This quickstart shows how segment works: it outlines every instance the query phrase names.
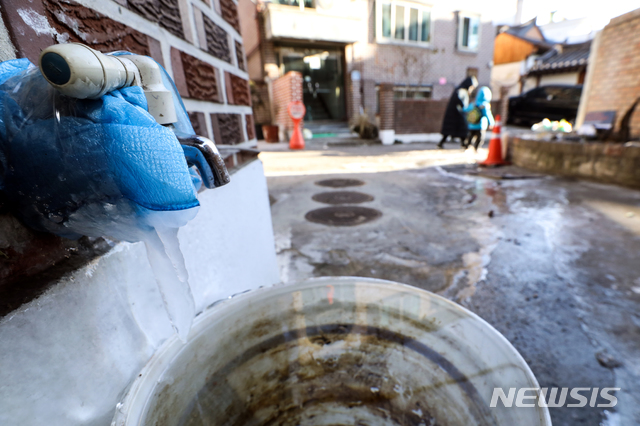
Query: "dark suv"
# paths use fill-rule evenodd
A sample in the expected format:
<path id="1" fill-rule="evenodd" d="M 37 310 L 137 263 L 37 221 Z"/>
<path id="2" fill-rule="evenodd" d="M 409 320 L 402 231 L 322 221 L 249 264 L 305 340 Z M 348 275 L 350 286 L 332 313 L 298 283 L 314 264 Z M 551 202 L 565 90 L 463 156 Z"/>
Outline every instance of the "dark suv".
<path id="1" fill-rule="evenodd" d="M 516 97 L 509 98 L 508 113 L 508 124 L 520 124 L 529 126 L 539 122 L 546 118 L 553 121 L 564 119 L 573 123 L 576 117 L 582 90 L 582 85 L 548 85 L 538 87 Z"/>

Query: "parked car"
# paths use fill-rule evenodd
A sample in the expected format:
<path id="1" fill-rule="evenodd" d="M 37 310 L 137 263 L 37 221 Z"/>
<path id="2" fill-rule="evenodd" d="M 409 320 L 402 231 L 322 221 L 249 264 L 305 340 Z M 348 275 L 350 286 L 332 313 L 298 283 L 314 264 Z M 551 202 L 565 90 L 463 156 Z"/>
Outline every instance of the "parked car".
<path id="1" fill-rule="evenodd" d="M 576 117 L 582 90 L 582 85 L 549 85 L 538 87 L 518 96 L 509 98 L 507 124 L 518 124 L 530 126 L 541 121 L 545 118 L 554 121 L 564 119 L 573 123 Z"/>

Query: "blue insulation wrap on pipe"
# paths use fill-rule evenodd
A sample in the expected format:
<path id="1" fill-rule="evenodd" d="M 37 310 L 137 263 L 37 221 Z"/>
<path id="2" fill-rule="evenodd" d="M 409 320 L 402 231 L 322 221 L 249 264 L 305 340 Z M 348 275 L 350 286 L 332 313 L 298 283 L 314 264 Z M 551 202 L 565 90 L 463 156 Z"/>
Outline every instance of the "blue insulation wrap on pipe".
<path id="1" fill-rule="evenodd" d="M 91 220 L 110 222 L 116 234 L 119 222 L 139 222 L 136 226 L 145 226 L 138 219 L 154 211 L 180 211 L 197 207 L 199 203 L 183 151 L 174 131 L 157 123 L 147 111 L 147 100 L 141 88 L 135 86 L 113 91 L 96 100 L 78 100 L 61 95 L 48 84 L 37 69 L 24 58 L 0 63 L 0 188 L 6 195 L 14 212 L 31 227 L 69 237 L 103 233 L 100 226 L 74 221 L 74 215 L 81 215 L 83 209 L 92 211 Z M 186 112 L 180 110 L 182 119 L 178 126 L 185 132 L 194 134 L 190 124 L 185 124 Z M 178 225 L 186 223 L 192 215 L 176 221 Z M 120 235 L 111 235 L 117 238 L 134 239 Z"/>

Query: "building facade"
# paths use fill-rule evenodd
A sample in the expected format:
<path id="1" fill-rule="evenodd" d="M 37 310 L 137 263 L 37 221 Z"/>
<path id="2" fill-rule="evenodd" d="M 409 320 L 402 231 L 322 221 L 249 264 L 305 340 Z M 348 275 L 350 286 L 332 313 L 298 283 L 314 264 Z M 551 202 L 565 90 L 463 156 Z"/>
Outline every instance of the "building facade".
<path id="1" fill-rule="evenodd" d="M 616 139 L 622 142 L 640 139 L 640 81 L 639 77 L 640 73 L 640 8 L 615 18 L 601 31 L 592 44 L 590 59 L 590 64 L 587 74 L 576 125 L 581 125 L 589 114 L 598 114 L 604 112 L 614 113 L 613 130 Z"/>
<path id="2" fill-rule="evenodd" d="M 255 14 L 240 16 L 252 24 L 242 24 L 244 40 L 256 41 L 256 49 L 247 52 L 250 76 L 254 90 L 254 112 L 258 105 L 272 104 L 265 109 L 272 112 L 259 118 L 273 121 L 277 114 L 270 82 L 292 71 L 300 72 L 303 80 L 302 95 L 307 111 L 304 122 L 345 121 L 365 110 L 372 119 L 380 112 L 379 92 L 381 85 L 393 84 L 394 100 L 442 100 L 448 98 L 456 85 L 469 75 L 476 75 L 482 85 L 489 85 L 492 64 L 494 31 L 492 17 L 485 13 L 476 1 L 434 1 L 430 2 L 383 0 L 281 0 L 273 2 L 255 4 Z M 240 0 L 240 8 L 246 11 L 244 5 L 252 0 Z"/>

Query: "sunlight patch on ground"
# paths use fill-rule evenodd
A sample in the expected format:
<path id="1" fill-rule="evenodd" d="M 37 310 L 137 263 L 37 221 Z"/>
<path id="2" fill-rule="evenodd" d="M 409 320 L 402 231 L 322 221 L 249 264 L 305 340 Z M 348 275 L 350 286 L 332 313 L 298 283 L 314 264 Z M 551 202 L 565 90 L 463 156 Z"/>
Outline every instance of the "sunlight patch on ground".
<path id="1" fill-rule="evenodd" d="M 587 200 L 585 203 L 610 219 L 626 228 L 630 231 L 637 235 L 640 235 L 640 207 L 626 204 L 593 200 Z"/>
<path id="2" fill-rule="evenodd" d="M 323 151 L 284 152 L 260 152 L 260 158 L 264 164 L 265 173 L 266 177 L 311 175 L 342 174 L 384 172 L 419 169 L 427 167 L 451 164 L 471 164 L 486 158 L 487 153 L 486 149 L 480 149 L 477 154 L 471 149 L 466 151 L 458 150 L 430 150 L 405 151 L 374 155 L 354 155 L 340 151 L 327 150 Z"/>

